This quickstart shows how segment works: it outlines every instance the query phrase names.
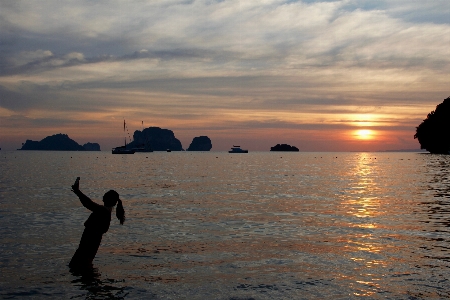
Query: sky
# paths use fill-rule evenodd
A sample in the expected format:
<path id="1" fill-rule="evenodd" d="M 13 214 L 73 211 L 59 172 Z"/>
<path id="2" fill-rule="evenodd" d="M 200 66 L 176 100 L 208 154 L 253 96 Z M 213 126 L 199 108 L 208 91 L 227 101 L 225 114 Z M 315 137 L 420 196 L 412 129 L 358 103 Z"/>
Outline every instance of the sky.
<path id="1" fill-rule="evenodd" d="M 125 1 L 121 0 L 29 1 L 0 1 L 0 147 L 4 150 L 16 150 L 28 139 L 39 141 L 49 135 L 64 133 L 79 143 L 98 142 L 103 150 L 124 144 L 123 122 L 125 118 L 130 135 L 136 130 L 152 126 L 171 129 L 186 149 L 194 137 L 206 135 L 212 140 L 213 151 L 224 151 L 237 144 L 251 151 L 267 151 L 276 144 L 290 144 L 304 151 L 376 151 L 420 148 L 418 141 L 414 139 L 415 129 L 437 105 L 450 95 L 450 0 L 359 0 L 326 1 L 260 0 L 173 0 Z"/>

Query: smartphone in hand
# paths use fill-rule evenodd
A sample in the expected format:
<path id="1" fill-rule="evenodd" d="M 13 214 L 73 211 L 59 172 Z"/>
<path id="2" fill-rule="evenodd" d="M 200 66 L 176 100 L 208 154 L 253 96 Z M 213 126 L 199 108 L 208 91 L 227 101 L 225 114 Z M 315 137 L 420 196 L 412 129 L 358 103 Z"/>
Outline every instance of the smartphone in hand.
<path id="1" fill-rule="evenodd" d="M 77 177 L 75 182 L 72 186 L 72 188 L 74 191 L 79 190 L 79 185 L 80 177 Z"/>

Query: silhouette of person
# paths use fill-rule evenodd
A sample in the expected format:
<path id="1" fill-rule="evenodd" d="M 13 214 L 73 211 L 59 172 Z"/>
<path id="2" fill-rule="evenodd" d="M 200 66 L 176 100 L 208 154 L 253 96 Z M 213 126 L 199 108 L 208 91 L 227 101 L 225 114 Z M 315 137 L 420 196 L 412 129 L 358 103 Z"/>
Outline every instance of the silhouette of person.
<path id="1" fill-rule="evenodd" d="M 80 191 L 79 186 L 79 176 L 72 187 L 72 190 L 79 198 L 84 207 L 92 211 L 91 214 L 84 224 L 85 228 L 78 247 L 69 264 L 70 269 L 85 269 L 92 268 L 92 264 L 102 239 L 103 234 L 107 232 L 109 228 L 111 219 L 111 213 L 113 208 L 117 203 L 116 211 L 116 215 L 122 225 L 125 220 L 125 212 L 122 203 L 117 192 L 113 190 L 106 192 L 103 197 L 103 206 L 94 202 Z"/>

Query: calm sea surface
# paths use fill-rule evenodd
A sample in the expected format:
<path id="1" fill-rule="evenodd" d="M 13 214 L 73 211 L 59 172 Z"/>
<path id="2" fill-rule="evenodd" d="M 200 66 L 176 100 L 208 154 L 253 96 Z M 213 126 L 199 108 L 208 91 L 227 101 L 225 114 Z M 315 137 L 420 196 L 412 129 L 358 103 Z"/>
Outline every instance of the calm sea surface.
<path id="1" fill-rule="evenodd" d="M 99 299 L 360 299 L 441 299 L 450 297 L 450 156 L 409 153 L 297 153 L 265 152 L 242 154 L 219 152 L 171 152 L 137 153 L 133 155 L 113 155 L 108 152 L 70 152 L 0 151 L 0 297 L 6 299 L 32 298 Z M 104 192 L 110 189 L 116 189 L 123 199 L 127 219 L 122 227 L 115 217 L 94 261 L 95 269 L 91 274 L 72 274 L 66 266 L 78 245 L 89 212 L 69 189 L 77 176 L 81 177 L 81 190 L 99 203 Z"/>

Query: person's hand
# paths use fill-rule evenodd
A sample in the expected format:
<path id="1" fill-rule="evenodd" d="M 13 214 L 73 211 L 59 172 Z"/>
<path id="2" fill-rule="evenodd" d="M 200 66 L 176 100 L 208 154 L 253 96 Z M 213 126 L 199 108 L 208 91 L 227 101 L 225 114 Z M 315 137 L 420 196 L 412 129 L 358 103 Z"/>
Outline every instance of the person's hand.
<path id="1" fill-rule="evenodd" d="M 79 190 L 79 183 L 80 177 L 77 177 L 76 181 L 75 182 L 72 186 L 72 191 L 74 191 L 74 192 Z"/>

